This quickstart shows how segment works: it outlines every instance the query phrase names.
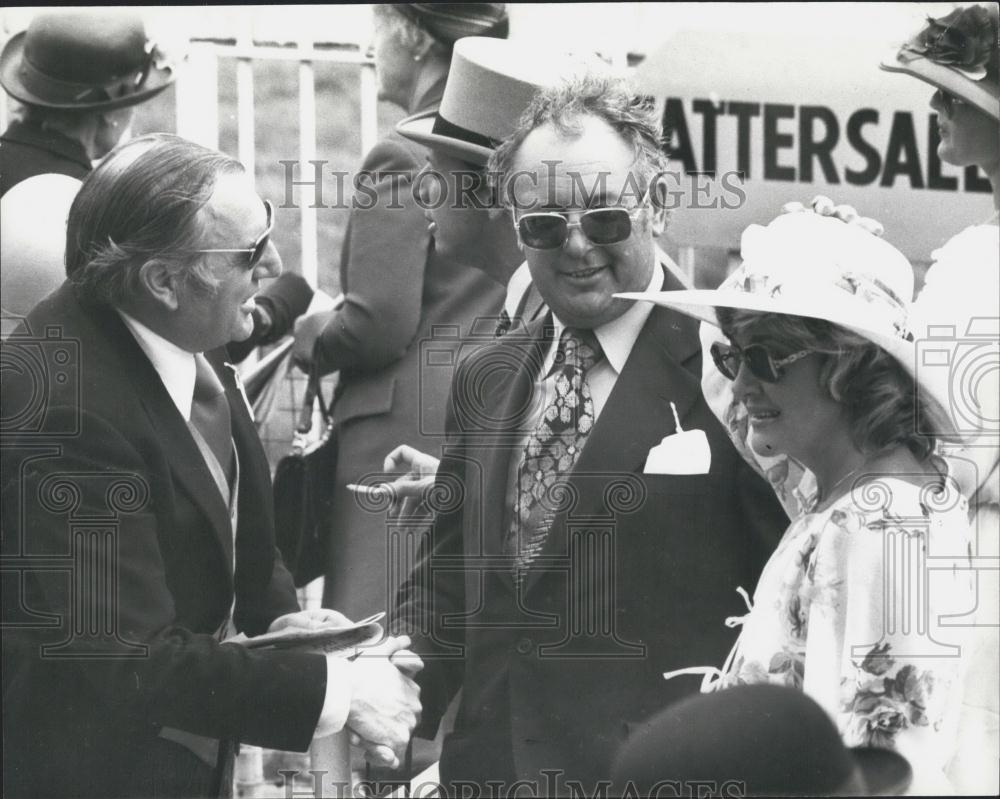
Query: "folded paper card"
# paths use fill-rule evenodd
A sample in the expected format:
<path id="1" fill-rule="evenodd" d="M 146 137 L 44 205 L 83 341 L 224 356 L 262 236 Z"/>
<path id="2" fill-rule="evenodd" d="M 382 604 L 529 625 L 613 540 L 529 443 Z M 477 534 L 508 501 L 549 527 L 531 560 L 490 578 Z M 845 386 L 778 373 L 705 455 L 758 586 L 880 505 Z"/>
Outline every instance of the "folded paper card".
<path id="1" fill-rule="evenodd" d="M 675 418 L 676 432 L 663 438 L 660 444 L 649 451 L 644 467 L 644 474 L 670 474 L 679 475 L 708 474 L 711 463 L 711 451 L 705 431 L 697 429 L 683 431 L 674 403 L 670 403 Z"/>
<path id="2" fill-rule="evenodd" d="M 315 628 L 287 627 L 276 632 L 262 634 L 251 638 L 241 634 L 226 639 L 225 643 L 239 644 L 247 648 L 283 648 L 302 647 L 328 654 L 341 653 L 349 656 L 354 654 L 357 648 L 372 645 L 382 640 L 384 634 L 382 626 L 378 623 L 386 614 L 379 613 L 347 626 L 335 626 Z"/>

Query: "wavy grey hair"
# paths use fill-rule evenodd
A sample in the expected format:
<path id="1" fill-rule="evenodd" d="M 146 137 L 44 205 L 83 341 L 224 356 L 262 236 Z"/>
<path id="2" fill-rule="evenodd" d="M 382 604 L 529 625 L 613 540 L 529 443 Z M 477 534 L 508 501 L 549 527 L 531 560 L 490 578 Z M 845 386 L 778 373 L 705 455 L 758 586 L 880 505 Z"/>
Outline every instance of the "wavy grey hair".
<path id="1" fill-rule="evenodd" d="M 822 357 L 819 379 L 822 391 L 843 406 L 850 422 L 852 441 L 861 452 L 871 455 L 895 445 L 905 445 L 918 460 L 925 460 L 933 453 L 935 441 L 928 431 L 941 429 L 940 409 L 920 392 L 916 381 L 890 354 L 863 336 L 824 320 L 793 315 L 760 313 L 738 309 L 718 308 L 717 315 L 723 331 L 731 340 L 735 337 L 754 340 L 772 347 L 776 356 L 783 357 L 800 350 L 808 350 Z"/>
<path id="2" fill-rule="evenodd" d="M 633 149 L 635 156 L 636 177 L 642 183 L 641 190 L 648 189 L 667 168 L 668 159 L 663 147 L 662 128 L 650 100 L 635 93 L 630 83 L 625 79 L 593 69 L 573 76 L 552 87 L 540 90 L 522 114 L 515 130 L 493 153 L 488 166 L 491 178 L 505 202 L 510 202 L 508 186 L 520 147 L 531 132 L 542 126 L 551 125 L 566 138 L 582 134 L 582 120 L 589 116 L 604 120 Z"/>

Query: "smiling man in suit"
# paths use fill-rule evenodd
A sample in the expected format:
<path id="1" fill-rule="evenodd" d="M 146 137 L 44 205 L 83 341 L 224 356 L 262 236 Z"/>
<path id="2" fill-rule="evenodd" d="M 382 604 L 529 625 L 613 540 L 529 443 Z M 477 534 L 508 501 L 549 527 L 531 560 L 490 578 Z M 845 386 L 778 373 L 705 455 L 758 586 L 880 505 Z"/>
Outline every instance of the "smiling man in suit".
<path id="1" fill-rule="evenodd" d="M 655 238 L 664 230 L 663 189 L 656 177 L 666 166 L 653 113 L 617 79 L 585 75 L 539 93 L 493 160 L 502 195 L 509 202 L 532 279 L 552 313 L 472 353 L 459 367 L 452 388 L 452 429 L 430 504 L 438 509 L 434 525 L 412 575 L 401 591 L 396 614 L 427 665 L 419 676 L 424 712 L 418 734 L 432 736 L 441 713 L 459 688 L 464 689 L 453 733 L 445 739 L 439 772 L 446 791 L 462 796 L 467 783 L 527 795 L 592 795 L 610 777 L 613 754 L 632 729 L 670 701 L 697 690 L 696 680 L 664 682 L 661 672 L 701 662 L 721 662 L 734 637 L 723 620 L 742 611 L 737 586 L 750 590 L 786 522 L 773 494 L 736 453 L 700 394 L 701 358 L 697 327 L 680 315 L 617 299 L 616 292 L 682 287 L 668 263 L 656 253 Z M 644 469 L 649 451 L 680 430 L 704 430 L 711 453 L 711 467 L 680 455 L 658 469 Z"/>
<path id="2" fill-rule="evenodd" d="M 273 748 L 305 750 L 313 738 L 350 726 L 380 763 L 395 764 L 419 713 L 418 690 L 386 657 L 408 644 L 403 638 L 388 642 L 380 656 L 353 661 L 293 650 L 254 651 L 222 640 L 238 631 L 251 635 L 342 620 L 335 611 L 299 611 L 291 580 L 275 548 L 269 467 L 223 345 L 250 336 L 259 282 L 280 275 L 282 263 L 270 238 L 274 215 L 237 160 L 174 136 L 154 135 L 131 141 L 108 156 L 85 181 L 69 212 L 66 283 L 34 308 L 3 346 L 4 793 L 13 796 L 217 796 L 230 789 L 234 744 L 241 741 Z"/>

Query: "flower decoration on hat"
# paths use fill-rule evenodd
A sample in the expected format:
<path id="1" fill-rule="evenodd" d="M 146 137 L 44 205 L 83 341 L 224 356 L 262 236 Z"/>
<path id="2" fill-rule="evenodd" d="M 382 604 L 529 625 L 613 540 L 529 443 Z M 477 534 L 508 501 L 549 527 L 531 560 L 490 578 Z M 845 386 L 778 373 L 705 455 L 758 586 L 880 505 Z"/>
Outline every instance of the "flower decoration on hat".
<path id="1" fill-rule="evenodd" d="M 998 19 L 995 9 L 977 5 L 954 10 L 944 17 L 936 18 L 928 17 L 926 26 L 909 42 L 904 45 L 902 56 L 911 58 L 922 57 L 941 65 L 956 69 L 972 80 L 981 80 L 988 77 L 995 82 L 998 77 Z"/>

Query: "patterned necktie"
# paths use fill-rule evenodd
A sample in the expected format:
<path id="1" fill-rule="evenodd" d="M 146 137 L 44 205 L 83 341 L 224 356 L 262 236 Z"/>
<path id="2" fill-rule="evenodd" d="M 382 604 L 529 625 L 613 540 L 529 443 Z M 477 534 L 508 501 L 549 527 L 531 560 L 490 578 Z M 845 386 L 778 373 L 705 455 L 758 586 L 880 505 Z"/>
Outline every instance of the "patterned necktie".
<path id="1" fill-rule="evenodd" d="M 209 363 L 202 355 L 196 355 L 196 377 L 191 412 L 191 422 L 215 456 L 225 475 L 227 482 L 231 481 L 233 464 L 233 446 L 229 406 L 224 387 Z"/>
<path id="2" fill-rule="evenodd" d="M 518 481 L 515 508 L 504 550 L 506 554 L 514 557 L 514 578 L 519 587 L 522 583 L 528 567 L 543 547 L 555 514 L 553 508 L 558 505 L 552 489 L 569 474 L 577 460 L 594 423 L 594 409 L 586 374 L 604 355 L 592 331 L 568 328 L 562 333 L 551 374 L 555 376 L 552 394 L 535 428 L 528 438 L 518 470 Z"/>

